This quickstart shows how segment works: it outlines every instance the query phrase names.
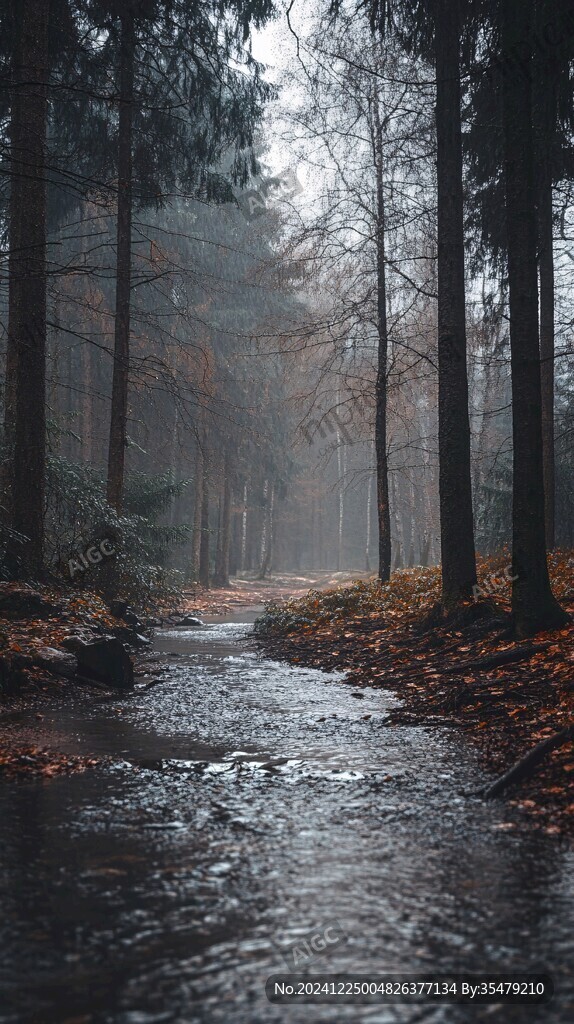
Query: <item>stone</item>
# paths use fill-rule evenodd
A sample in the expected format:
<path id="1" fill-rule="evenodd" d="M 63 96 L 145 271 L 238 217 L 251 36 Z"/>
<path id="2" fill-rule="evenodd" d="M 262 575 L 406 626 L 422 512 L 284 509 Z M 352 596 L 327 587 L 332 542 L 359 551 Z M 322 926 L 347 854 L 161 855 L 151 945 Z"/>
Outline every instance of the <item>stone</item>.
<path id="1" fill-rule="evenodd" d="M 118 690 L 132 690 L 134 686 L 134 678 L 133 663 L 121 641 L 117 637 L 111 636 L 93 637 L 88 639 L 78 636 L 71 636 L 62 641 L 62 645 L 76 657 L 78 666 L 77 671 L 79 676 L 96 681 Z"/>
<path id="2" fill-rule="evenodd" d="M 117 618 L 122 620 L 128 624 L 136 627 L 141 625 L 140 621 L 138 617 L 127 601 L 119 599 L 110 602 L 109 607 L 112 615 Z"/>
<path id="3" fill-rule="evenodd" d="M 74 654 L 54 648 L 46 646 L 34 653 L 33 660 L 36 665 L 54 675 L 61 676 L 67 678 L 74 678 L 77 672 L 78 666 L 77 660 Z"/>

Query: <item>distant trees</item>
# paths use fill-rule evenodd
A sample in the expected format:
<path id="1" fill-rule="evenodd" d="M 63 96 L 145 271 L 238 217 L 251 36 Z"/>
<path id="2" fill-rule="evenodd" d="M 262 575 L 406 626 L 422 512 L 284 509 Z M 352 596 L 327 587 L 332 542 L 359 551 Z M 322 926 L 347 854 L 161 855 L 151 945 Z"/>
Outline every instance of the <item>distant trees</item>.
<path id="1" fill-rule="evenodd" d="M 10 122 L 7 167 L 11 185 L 7 220 L 9 239 L 9 302 L 4 423 L 6 506 L 13 532 L 8 559 L 12 573 L 37 574 L 42 566 L 46 438 L 47 229 L 48 176 L 51 191 L 68 187 L 80 205 L 91 195 L 116 195 L 116 243 L 114 341 L 107 489 L 109 504 L 121 512 L 125 469 L 130 368 L 130 313 L 134 284 L 132 276 L 134 206 L 162 205 L 168 191 L 184 191 L 214 202 L 232 198 L 231 182 L 245 182 L 254 168 L 250 148 L 269 90 L 245 45 L 252 24 L 261 26 L 274 10 L 270 0 L 232 0 L 228 3 L 189 4 L 176 0 L 99 0 L 31 0 L 27 4 L 9 3 L 3 13 L 5 81 Z M 65 134 L 75 150 L 66 163 L 63 154 Z M 47 175 L 47 129 L 53 150 Z M 226 150 L 231 154 L 223 171 L 216 167 Z"/>
<path id="2" fill-rule="evenodd" d="M 235 181 L 247 179 L 246 155 L 253 141 L 253 131 L 270 90 L 259 78 L 259 68 L 243 47 L 252 23 L 261 25 L 274 10 L 269 0 L 233 0 L 197 5 L 174 0 L 125 0 L 111 4 L 104 0 L 93 0 L 90 10 L 96 23 L 107 35 L 107 51 L 117 83 L 117 247 L 114 357 L 107 483 L 108 500 L 117 510 L 121 509 L 127 439 L 128 391 L 129 384 L 132 217 L 134 194 L 139 206 L 163 203 L 165 192 L 180 189 L 213 200 L 231 199 L 230 182 L 214 170 L 225 149 L 232 147 L 230 174 Z"/>
<path id="3" fill-rule="evenodd" d="M 409 66 L 397 42 L 374 33 L 366 18 L 340 11 L 335 32 L 325 18 L 307 43 L 315 61 L 309 79 L 309 106 L 292 112 L 285 136 L 296 144 L 303 164 L 308 158 L 314 191 L 320 190 L 322 202 L 316 206 L 320 212 L 293 232 L 294 243 L 316 270 L 322 292 L 331 299 L 329 331 L 335 343 L 331 352 L 332 372 L 345 377 L 349 396 L 343 404 L 353 442 L 363 444 L 366 457 L 374 457 L 374 466 L 365 469 L 366 478 L 374 468 L 377 482 L 378 574 L 383 582 L 390 580 L 393 548 L 398 540 L 395 526 L 396 510 L 391 507 L 391 478 L 398 465 L 400 446 L 389 427 L 396 409 L 393 398 L 412 371 L 408 360 L 420 358 L 426 342 L 409 345 L 406 340 L 416 318 L 411 289 L 416 293 L 416 279 L 424 286 L 419 266 L 414 224 L 426 222 L 429 175 L 418 173 L 428 141 L 428 113 L 426 101 L 415 76 L 408 82 Z M 352 475 L 339 472 L 341 493 L 349 487 Z M 321 146 L 322 175 L 316 175 L 316 143 Z M 339 402 L 333 394 L 331 419 L 339 415 Z M 342 432 L 338 445 L 348 454 Z M 317 332 L 324 326 L 319 316 Z M 305 139 L 312 155 L 307 157 Z"/>

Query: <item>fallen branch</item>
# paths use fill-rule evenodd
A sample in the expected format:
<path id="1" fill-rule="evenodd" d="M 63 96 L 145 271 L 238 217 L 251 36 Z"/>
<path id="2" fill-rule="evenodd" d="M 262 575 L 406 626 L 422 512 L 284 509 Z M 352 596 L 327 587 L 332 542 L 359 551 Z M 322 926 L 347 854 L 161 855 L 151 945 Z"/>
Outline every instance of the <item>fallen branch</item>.
<path id="1" fill-rule="evenodd" d="M 574 724 L 572 724 L 540 742 L 525 755 L 508 771 L 490 786 L 483 794 L 486 799 L 494 798 L 504 791 L 508 786 L 522 781 L 532 775 L 541 762 L 554 750 L 564 745 L 574 738 Z"/>
<path id="2" fill-rule="evenodd" d="M 539 644 L 530 644 L 517 648 L 512 648 L 481 658 L 435 669 L 441 674 L 456 673 L 473 669 L 491 669 L 505 664 L 514 663 L 531 657 L 546 650 L 551 646 L 550 641 Z"/>
<path id="3" fill-rule="evenodd" d="M 458 727 L 468 727 L 476 723 L 476 719 L 465 721 L 458 718 L 448 717 L 439 714 L 422 715 L 416 712 L 400 711 L 392 712 L 384 721 L 390 725 L 405 725 L 419 727 L 436 726 L 440 727 L 444 726 L 455 725 Z"/>

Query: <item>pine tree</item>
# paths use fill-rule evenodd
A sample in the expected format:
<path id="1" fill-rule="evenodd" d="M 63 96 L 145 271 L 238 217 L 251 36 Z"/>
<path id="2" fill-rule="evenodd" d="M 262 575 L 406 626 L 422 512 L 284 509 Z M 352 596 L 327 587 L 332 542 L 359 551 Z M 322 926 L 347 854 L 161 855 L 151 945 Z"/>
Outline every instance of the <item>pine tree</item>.
<path id="1" fill-rule="evenodd" d="M 445 610 L 453 608 L 462 600 L 470 598 L 476 579 L 470 460 L 470 439 L 465 312 L 465 285 L 460 77 L 460 0 L 435 0 L 435 55 L 437 86 L 436 117 L 437 125 L 438 245 L 438 312 L 440 509 L 441 529 L 442 599 Z"/>
<path id="2" fill-rule="evenodd" d="M 512 608 L 516 632 L 520 635 L 528 635 L 540 630 L 560 627 L 568 619 L 551 592 L 546 555 L 543 475 L 542 408 L 540 364 L 537 271 L 536 197 L 532 97 L 532 43 L 533 3 L 529 0 L 501 0 L 501 22 L 503 71 L 503 111 L 511 355 L 513 417 L 513 573 Z"/>

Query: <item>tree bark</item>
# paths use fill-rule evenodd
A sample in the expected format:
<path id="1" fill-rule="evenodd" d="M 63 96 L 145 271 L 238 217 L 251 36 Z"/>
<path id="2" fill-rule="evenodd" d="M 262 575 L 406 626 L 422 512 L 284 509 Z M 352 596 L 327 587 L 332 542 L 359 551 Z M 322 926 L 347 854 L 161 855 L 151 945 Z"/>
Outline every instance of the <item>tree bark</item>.
<path id="1" fill-rule="evenodd" d="M 245 482 L 243 493 L 243 508 L 241 518 L 241 544 L 239 569 L 243 572 L 246 567 L 247 537 L 248 529 L 248 484 Z"/>
<path id="2" fill-rule="evenodd" d="M 264 579 L 271 570 L 272 565 L 273 547 L 273 531 L 274 493 L 274 485 L 266 479 L 264 490 L 264 499 L 265 503 L 264 516 L 264 526 L 262 534 L 261 559 L 260 566 L 257 578 Z"/>
<path id="3" fill-rule="evenodd" d="M 108 501 L 116 510 L 121 511 L 123 497 L 127 427 L 130 337 L 131 255 L 132 227 L 133 123 L 135 41 L 135 21 L 132 7 L 129 3 L 121 18 L 120 39 L 120 83 L 119 106 L 117 234 L 116 297 L 113 373 L 108 463 L 107 494 Z"/>
<path id="4" fill-rule="evenodd" d="M 536 134 L 536 155 L 538 250 L 540 309 L 540 340 L 543 458 L 546 544 L 549 551 L 555 548 L 555 477 L 554 378 L 555 330 L 554 308 L 555 296 L 553 237 L 553 178 L 552 151 L 555 143 L 557 110 L 557 77 L 554 62 L 542 53 L 536 57 L 536 88 L 533 114 Z M 536 12 L 545 23 L 549 12 L 545 5 L 537 4 Z"/>
<path id="5" fill-rule="evenodd" d="M 197 447 L 195 470 L 195 481 L 193 519 L 192 548 L 191 553 L 191 576 L 194 581 L 198 580 L 199 576 L 202 516 L 203 466 L 203 452 L 199 441 Z"/>
<path id="6" fill-rule="evenodd" d="M 241 523 L 240 514 L 234 502 L 237 496 L 233 491 L 232 494 L 232 501 L 230 531 L 229 578 L 236 578 L 241 570 L 239 569 L 241 549 Z"/>
<path id="7" fill-rule="evenodd" d="M 536 202 L 533 148 L 534 143 L 530 70 L 532 66 L 530 46 L 533 0 L 502 0 L 502 37 L 504 66 L 503 87 L 506 199 L 513 418 L 513 570 L 512 607 L 515 629 L 521 637 L 541 630 L 561 627 L 568 618 L 553 596 L 549 579 L 546 554 L 542 430 L 542 409 L 538 309 Z"/>
<path id="8" fill-rule="evenodd" d="M 11 131 L 12 161 L 12 190 L 10 213 L 14 219 L 11 240 L 10 281 L 10 324 L 9 382 L 7 421 L 9 432 L 13 429 L 14 451 L 12 474 L 12 526 L 25 540 L 11 546 L 7 559 L 11 571 L 24 576 L 37 575 L 42 568 L 46 445 L 46 232 L 46 136 L 48 109 L 48 78 L 49 70 L 48 35 L 50 0 L 30 0 L 22 7 L 21 40 L 19 66 L 15 71 Z"/>
<path id="9" fill-rule="evenodd" d="M 438 214 L 438 349 L 439 383 L 439 485 L 441 524 L 442 602 L 446 612 L 472 596 L 472 588 L 476 583 L 476 564 L 473 526 L 465 310 L 464 235 L 459 51 L 460 45 L 460 0 L 435 0 L 435 41 L 437 92 L 436 103 Z"/>
<path id="10" fill-rule="evenodd" d="M 210 546 L 209 523 L 209 466 L 205 448 L 203 452 L 202 478 L 201 519 L 199 567 L 199 582 L 205 589 L 209 589 L 210 581 Z"/>
<path id="11" fill-rule="evenodd" d="M 223 493 L 220 512 L 221 511 L 218 534 L 218 550 L 217 565 L 213 582 L 217 587 L 229 587 L 229 571 L 231 528 L 231 480 L 229 455 L 226 449 L 224 460 L 223 475 Z"/>
<path id="12" fill-rule="evenodd" d="M 341 432 L 337 429 L 336 434 L 337 456 L 338 486 L 338 518 L 336 568 L 338 572 L 342 570 L 343 559 L 344 533 L 345 507 L 346 470 L 345 461 L 345 446 L 341 436 Z M 337 391 L 337 405 L 339 395 Z"/>
<path id="13" fill-rule="evenodd" d="M 546 544 L 549 551 L 555 548 L 555 444 L 554 421 L 554 351 L 555 333 L 554 310 L 554 268 L 553 243 L 552 186 L 551 170 L 547 169 L 540 180 L 539 187 L 539 275 L 540 297 L 540 344 L 543 458 Z"/>
<path id="14" fill-rule="evenodd" d="M 371 549 L 371 517 L 372 495 L 373 476 L 369 473 L 367 488 L 366 524 L 365 555 L 365 571 L 370 574 L 371 570 L 370 557 Z"/>
<path id="15" fill-rule="evenodd" d="M 389 497 L 387 441 L 387 385 L 388 333 L 386 287 L 385 234 L 386 228 L 383 170 L 383 133 L 380 116 L 376 86 L 373 98 L 373 151 L 376 174 L 376 259 L 377 281 L 377 320 L 378 342 L 377 356 L 375 436 L 376 469 L 377 477 L 377 505 L 379 544 L 379 557 L 378 574 L 381 581 L 386 582 L 391 578 L 391 531 Z"/>
<path id="16" fill-rule="evenodd" d="M 22 179 L 18 174 L 19 154 L 22 143 L 18 136 L 21 131 L 23 99 L 20 84 L 22 79 L 22 27 L 21 22 L 22 10 L 19 4 L 12 0 L 11 7 L 11 17 L 15 42 L 11 68 L 10 166 L 11 176 L 8 218 L 9 240 L 8 275 L 8 322 L 4 390 L 4 437 L 5 453 L 2 468 L 2 518 L 8 525 L 12 521 L 13 464 L 16 404 L 16 381 L 18 354 L 18 339 L 21 281 L 18 262 L 21 256 L 20 223 L 21 202 L 19 190 Z"/>

